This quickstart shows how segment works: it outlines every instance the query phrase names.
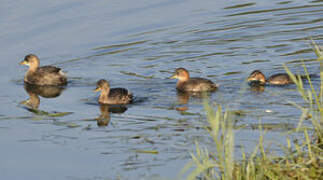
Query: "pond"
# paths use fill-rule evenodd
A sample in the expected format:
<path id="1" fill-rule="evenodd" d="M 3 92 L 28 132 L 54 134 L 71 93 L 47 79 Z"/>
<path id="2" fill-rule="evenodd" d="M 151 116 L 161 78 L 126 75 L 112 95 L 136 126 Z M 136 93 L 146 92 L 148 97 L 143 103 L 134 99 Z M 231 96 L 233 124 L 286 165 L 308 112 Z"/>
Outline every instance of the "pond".
<path id="1" fill-rule="evenodd" d="M 236 111 L 235 124 L 236 158 L 239 159 L 241 147 L 247 152 L 251 152 L 259 139 L 259 123 L 266 129 L 265 141 L 268 145 L 273 142 L 284 144 L 287 131 L 297 126 L 302 112 L 288 102 L 294 102 L 302 106 L 304 103 L 293 84 L 281 87 L 269 86 L 259 89 L 250 88 L 246 82 L 246 78 L 254 69 L 260 69 L 267 75 L 284 72 L 283 62 L 295 73 L 303 73 L 302 60 L 304 61 L 311 74 L 319 74 L 319 66 L 314 53 L 309 44 L 310 37 L 321 45 L 323 38 L 323 0 L 306 1 L 266 0 L 229 1 L 157 0 L 119 1 L 115 0 L 85 1 L 68 0 L 47 2 L 39 0 L 31 2 L 2 0 L 0 10 L 1 43 L 0 100 L 1 105 L 0 114 L 0 174 L 3 179 L 91 179 L 150 179 L 154 177 L 175 178 L 183 167 L 190 161 L 190 152 L 195 152 L 195 142 L 212 150 L 213 144 L 205 127 L 208 125 L 201 98 L 180 95 L 175 91 L 176 81 L 168 78 L 178 67 L 188 68 L 192 76 L 205 77 L 219 84 L 219 89 L 209 97 L 210 104 L 215 102 L 227 110 Z M 23 83 L 23 77 L 27 68 L 17 64 L 29 53 L 38 54 L 41 65 L 54 65 L 60 67 L 68 74 L 69 84 L 64 88 L 45 90 L 26 87 Z M 97 81 L 102 78 L 107 79 L 112 87 L 125 87 L 135 95 L 135 102 L 121 109 L 99 106 L 96 101 L 98 94 L 93 92 Z M 315 88 L 320 82 L 319 78 L 313 78 Z M 277 147 L 271 150 L 281 153 Z M 34 109 L 28 108 L 27 103 L 31 104 Z"/>

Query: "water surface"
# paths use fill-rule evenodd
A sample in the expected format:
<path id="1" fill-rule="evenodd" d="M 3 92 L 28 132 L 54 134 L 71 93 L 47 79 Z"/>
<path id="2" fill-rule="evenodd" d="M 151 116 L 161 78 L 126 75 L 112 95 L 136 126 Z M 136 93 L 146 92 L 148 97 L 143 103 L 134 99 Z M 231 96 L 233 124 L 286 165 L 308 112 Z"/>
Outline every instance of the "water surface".
<path id="1" fill-rule="evenodd" d="M 1 43 L 0 100 L 1 104 L 0 117 L 0 131 L 1 153 L 0 174 L 5 179 L 96 179 L 118 178 L 125 179 L 160 177 L 174 178 L 190 159 L 189 153 L 195 150 L 195 140 L 212 150 L 212 142 L 205 128 L 207 124 L 201 98 L 181 96 L 176 93 L 174 80 L 167 79 L 177 67 L 184 67 L 190 70 L 192 76 L 206 77 L 218 83 L 221 88 L 208 99 L 221 105 L 226 109 L 244 112 L 235 118 L 237 157 L 240 147 L 244 145 L 246 152 L 251 152 L 259 137 L 257 128 L 260 123 L 267 128 L 266 143 L 277 141 L 282 144 L 287 130 L 296 127 L 302 112 L 287 102 L 291 101 L 305 105 L 293 86 L 275 87 L 269 86 L 259 90 L 251 89 L 244 80 L 252 70 L 260 69 L 267 75 L 284 71 L 282 64 L 285 63 L 295 73 L 302 72 L 302 59 L 312 74 L 319 74 L 318 64 L 308 42 L 309 38 L 313 38 L 318 44 L 322 44 L 323 1 L 294 1 L 274 0 L 222 1 L 206 0 L 202 2 L 190 0 L 149 1 L 145 0 L 134 1 L 79 1 L 67 0 L 54 2 L 36 1 L 31 2 L 2 0 L 0 10 Z M 41 59 L 41 65 L 55 65 L 63 68 L 68 74 L 71 83 L 65 88 L 53 95 L 35 95 L 24 87 L 22 81 L 26 68 L 17 64 L 27 53 L 36 53 Z M 108 79 L 112 87 L 124 87 L 132 91 L 136 98 L 136 102 L 122 110 L 117 110 L 99 106 L 96 102 L 97 94 L 93 93 L 96 81 L 102 78 Z M 22 102 L 32 97 L 39 111 L 30 111 Z M 157 152 L 158 154 L 142 153 L 143 150 Z M 319 80 L 314 79 L 314 85 L 318 86 Z"/>

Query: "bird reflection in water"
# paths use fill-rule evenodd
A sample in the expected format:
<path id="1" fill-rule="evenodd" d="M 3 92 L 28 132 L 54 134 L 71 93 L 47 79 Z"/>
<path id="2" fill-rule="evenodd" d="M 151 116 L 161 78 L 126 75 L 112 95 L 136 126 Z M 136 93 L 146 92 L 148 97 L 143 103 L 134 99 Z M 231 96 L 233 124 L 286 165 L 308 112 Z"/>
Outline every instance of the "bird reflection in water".
<path id="1" fill-rule="evenodd" d="M 211 93 L 209 92 L 182 92 L 178 91 L 177 94 L 177 101 L 178 107 L 174 108 L 178 111 L 184 111 L 188 110 L 187 104 L 188 104 L 190 99 L 199 99 L 208 98 L 206 99 L 210 98 Z"/>
<path id="2" fill-rule="evenodd" d="M 255 92 L 260 93 L 264 92 L 265 88 L 265 86 L 260 84 L 259 82 L 255 81 L 253 82 L 249 82 L 250 88 L 251 91 Z"/>
<path id="3" fill-rule="evenodd" d="M 124 113 L 127 109 L 127 107 L 119 105 L 109 105 L 101 104 L 100 107 L 100 111 L 101 113 L 99 117 L 95 118 L 96 122 L 97 120 L 97 125 L 100 127 L 108 126 L 111 119 L 110 113 Z"/>
<path id="4" fill-rule="evenodd" d="M 25 89 L 29 96 L 29 99 L 23 101 L 19 104 L 23 104 L 27 106 L 28 108 L 33 109 L 38 109 L 38 108 L 40 104 L 40 100 L 39 96 L 46 98 L 55 98 L 59 96 L 65 88 L 64 87 L 54 86 L 44 86 L 30 85 L 25 83 L 24 85 L 24 89 Z"/>

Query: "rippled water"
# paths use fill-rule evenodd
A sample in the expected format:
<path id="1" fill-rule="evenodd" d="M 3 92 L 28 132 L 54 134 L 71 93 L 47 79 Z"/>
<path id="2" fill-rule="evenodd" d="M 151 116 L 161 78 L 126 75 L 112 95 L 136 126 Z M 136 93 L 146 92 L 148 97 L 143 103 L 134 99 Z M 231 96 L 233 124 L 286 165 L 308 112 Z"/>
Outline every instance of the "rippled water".
<path id="1" fill-rule="evenodd" d="M 0 130 L 1 153 L 0 174 L 3 179 L 92 179 L 118 178 L 125 179 L 160 177 L 174 178 L 190 159 L 189 153 L 194 151 L 196 141 L 212 150 L 212 145 L 205 127 L 207 125 L 201 99 L 177 95 L 175 88 L 175 81 L 166 78 L 178 67 L 186 67 L 193 76 L 207 77 L 221 85 L 219 90 L 211 95 L 210 101 L 215 101 L 227 109 L 241 112 L 236 119 L 236 148 L 244 146 L 246 151 L 251 152 L 258 139 L 259 132 L 256 130 L 260 122 L 267 130 L 266 141 L 269 145 L 273 140 L 283 144 L 287 130 L 297 125 L 301 112 L 287 101 L 292 101 L 302 105 L 303 101 L 295 90 L 295 86 L 274 87 L 268 86 L 263 89 L 251 89 L 244 80 L 252 70 L 260 69 L 267 75 L 284 71 L 282 64 L 286 63 L 294 73 L 302 72 L 302 59 L 312 74 L 319 74 L 319 69 L 314 54 L 308 42 L 309 38 L 313 38 L 318 44 L 322 44 L 323 1 L 285 1 L 281 0 L 227 1 L 206 0 L 202 2 L 190 0 L 150 1 L 145 0 L 133 1 L 75 1 L 69 0 L 53 2 L 35 1 L 31 2 L 2 0 L 0 10 L 1 67 L 0 76 L 1 91 Z M 67 71 L 70 82 L 66 89 L 42 90 L 36 91 L 23 86 L 22 80 L 26 69 L 17 64 L 27 53 L 36 53 L 41 59 L 41 65 L 56 65 Z M 97 105 L 96 100 L 97 94 L 93 93 L 96 81 L 102 78 L 108 79 L 112 87 L 126 87 L 137 97 L 135 103 L 122 109 L 113 109 Z M 32 104 L 39 109 L 35 111 L 24 105 L 29 98 L 33 99 Z M 158 152 L 158 154 L 142 153 L 142 151 Z M 314 85 L 318 86 L 319 80 L 314 78 Z"/>

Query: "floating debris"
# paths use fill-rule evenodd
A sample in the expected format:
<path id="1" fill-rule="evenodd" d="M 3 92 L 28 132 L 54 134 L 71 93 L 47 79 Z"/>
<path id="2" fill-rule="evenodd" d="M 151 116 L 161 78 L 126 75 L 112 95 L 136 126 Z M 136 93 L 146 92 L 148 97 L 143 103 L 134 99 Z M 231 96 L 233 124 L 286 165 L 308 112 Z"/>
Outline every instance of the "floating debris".
<path id="1" fill-rule="evenodd" d="M 156 150 L 135 150 L 136 153 L 140 153 L 151 154 L 156 154 L 160 153 Z"/>
<path id="2" fill-rule="evenodd" d="M 41 110 L 31 108 L 27 108 L 27 110 L 38 115 L 40 115 L 52 117 L 60 117 L 65 116 L 73 113 L 71 112 L 54 112 L 52 113 Z"/>
<path id="3" fill-rule="evenodd" d="M 274 111 L 267 109 L 264 111 L 267 113 L 272 113 Z"/>

